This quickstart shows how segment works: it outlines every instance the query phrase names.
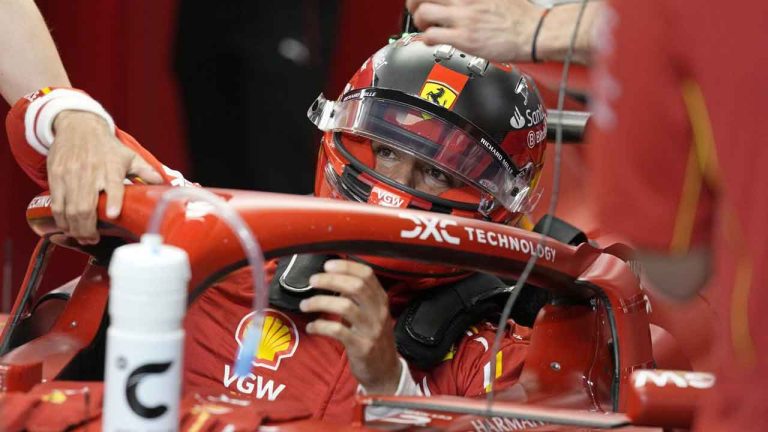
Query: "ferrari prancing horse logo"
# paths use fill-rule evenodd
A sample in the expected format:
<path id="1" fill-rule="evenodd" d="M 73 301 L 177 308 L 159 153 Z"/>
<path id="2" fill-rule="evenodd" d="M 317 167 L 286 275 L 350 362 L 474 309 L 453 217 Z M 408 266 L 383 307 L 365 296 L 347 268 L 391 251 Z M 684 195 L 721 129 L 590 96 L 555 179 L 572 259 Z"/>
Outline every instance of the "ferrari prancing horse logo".
<path id="1" fill-rule="evenodd" d="M 462 91 L 469 80 L 469 76 L 465 74 L 451 69 L 436 62 L 426 78 L 419 95 L 421 98 L 450 110 L 453 108 L 459 95 Z"/>
<path id="2" fill-rule="evenodd" d="M 427 81 L 422 88 L 420 95 L 421 98 L 443 107 L 447 109 L 451 109 L 457 98 L 457 92 L 450 87 L 442 83 L 434 81 Z"/>

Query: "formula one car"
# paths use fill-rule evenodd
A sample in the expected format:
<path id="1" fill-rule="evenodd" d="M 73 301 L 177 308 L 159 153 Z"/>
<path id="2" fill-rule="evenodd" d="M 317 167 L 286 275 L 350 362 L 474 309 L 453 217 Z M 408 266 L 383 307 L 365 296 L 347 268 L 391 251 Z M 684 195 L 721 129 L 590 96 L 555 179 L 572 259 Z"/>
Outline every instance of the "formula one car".
<path id="1" fill-rule="evenodd" d="M 395 209 L 310 197 L 226 190 L 213 190 L 241 215 L 257 237 L 267 259 L 298 253 L 358 253 L 437 262 L 495 274 L 515 281 L 532 255 L 540 256 L 527 284 L 549 291 L 552 300 L 541 308 L 533 324 L 529 349 L 520 379 L 514 386 L 496 394 L 492 406 L 484 399 L 438 396 L 425 397 L 359 396 L 356 420 L 345 426 L 309 419 L 261 416 L 250 426 L 254 431 L 262 422 L 279 421 L 267 430 L 301 431 L 394 429 L 399 430 L 495 431 L 531 429 L 553 431 L 598 430 L 606 429 L 641 430 L 645 427 L 689 427 L 696 399 L 714 383 L 712 375 L 697 372 L 657 370 L 657 366 L 689 367 L 690 362 L 675 343 L 686 335 L 655 338 L 648 296 L 629 258 L 629 248 L 619 244 L 596 246 L 581 236 L 571 236 L 570 244 L 521 229 L 476 220 L 412 210 Z M 34 198 L 27 209 L 28 222 L 41 239 L 34 253 L 17 300 L 0 339 L 0 402 L 5 430 L 82 430 L 99 427 L 101 406 L 97 398 L 104 361 L 103 349 L 109 280 L 106 267 L 116 246 L 137 241 L 165 187 L 134 186 L 127 188 L 124 214 L 117 220 L 105 219 L 103 199 L 99 206 L 101 242 L 93 246 L 79 246 L 55 227 L 47 193 Z M 186 250 L 191 263 L 190 302 L 222 274 L 244 265 L 244 256 L 233 234 L 215 215 L 192 211 L 189 201 L 171 204 L 161 230 L 166 242 Z M 35 295 L 55 247 L 76 248 L 92 257 L 80 278 L 43 295 Z M 397 417 L 365 422 L 365 411 L 380 406 L 400 409 Z M 202 410 L 211 405 L 199 400 L 195 409 Z M 402 235 L 416 230 L 425 235 Z M 656 322 L 674 321 L 668 316 Z M 486 241 L 493 237 L 507 241 Z M 205 415 L 217 415 L 212 408 Z"/>

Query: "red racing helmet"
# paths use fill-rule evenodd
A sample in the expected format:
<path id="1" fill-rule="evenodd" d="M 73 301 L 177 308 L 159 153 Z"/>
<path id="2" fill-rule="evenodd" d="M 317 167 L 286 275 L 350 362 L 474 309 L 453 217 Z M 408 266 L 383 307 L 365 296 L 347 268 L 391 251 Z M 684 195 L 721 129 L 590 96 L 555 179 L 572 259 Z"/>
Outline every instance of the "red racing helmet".
<path id="1" fill-rule="evenodd" d="M 512 65 L 492 63 L 462 52 L 448 45 L 426 46 L 417 33 L 390 43 L 368 59 L 354 75 L 336 101 L 329 101 L 321 94 L 308 111 L 309 117 L 324 133 L 318 159 L 314 195 L 396 207 L 407 207 L 509 224 L 516 223 L 523 214 L 532 210 L 539 196 L 537 185 L 541 171 L 546 143 L 546 111 L 533 81 Z M 459 181 L 456 185 L 437 195 L 431 195 L 376 172 L 374 146 L 376 142 L 418 159 Z M 391 276 L 444 277 L 460 274 L 459 270 L 436 266 L 402 267 L 398 260 L 380 258 L 373 261 L 365 259 L 379 271 L 388 271 Z"/>

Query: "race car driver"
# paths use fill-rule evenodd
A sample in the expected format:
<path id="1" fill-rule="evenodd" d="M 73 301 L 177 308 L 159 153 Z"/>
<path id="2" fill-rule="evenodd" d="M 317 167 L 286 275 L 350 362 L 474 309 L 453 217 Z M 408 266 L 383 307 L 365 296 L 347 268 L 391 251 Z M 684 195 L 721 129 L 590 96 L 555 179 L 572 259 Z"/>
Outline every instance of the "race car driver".
<path id="1" fill-rule="evenodd" d="M 301 401 L 314 418 L 349 421 L 356 393 L 482 395 L 493 386 L 498 390 L 511 385 L 518 378 L 526 351 L 528 329 L 512 323 L 495 358 L 491 358 L 490 345 L 496 332 L 493 325 L 471 314 L 481 292 L 508 293 L 505 284 L 492 276 L 468 272 L 455 268 L 368 256 L 338 258 L 308 255 L 296 255 L 268 264 L 271 306 L 263 323 L 262 342 L 254 356 L 252 372 L 246 376 L 235 375 L 230 364 L 252 320 L 252 280 L 248 268 L 239 269 L 212 285 L 191 307 L 186 319 L 185 382 L 188 389 L 209 389 L 255 399 Z M 428 47 L 411 35 L 387 45 L 363 64 L 334 103 L 319 97 L 310 110 L 310 118 L 325 132 L 319 153 L 315 195 L 390 206 L 415 208 L 513 224 L 535 203 L 538 177 L 542 166 L 546 132 L 545 112 L 534 83 L 510 64 L 492 64 L 448 46 Z M 26 99 L 20 100 L 8 115 L 8 130 L 15 155 L 23 167 L 41 186 L 46 187 L 45 160 L 26 143 L 24 120 L 36 118 L 27 111 L 36 108 Z M 153 163 L 171 185 L 187 184 L 179 174 L 163 166 L 126 133 L 117 130 L 118 139 Z M 421 330 L 403 316 L 421 318 L 420 322 L 432 323 L 437 349 L 420 344 Z M 444 293 L 464 293 L 466 302 L 455 314 L 446 314 Z M 447 324 L 468 322 L 463 328 Z M 467 316 L 480 324 L 470 325 Z"/>

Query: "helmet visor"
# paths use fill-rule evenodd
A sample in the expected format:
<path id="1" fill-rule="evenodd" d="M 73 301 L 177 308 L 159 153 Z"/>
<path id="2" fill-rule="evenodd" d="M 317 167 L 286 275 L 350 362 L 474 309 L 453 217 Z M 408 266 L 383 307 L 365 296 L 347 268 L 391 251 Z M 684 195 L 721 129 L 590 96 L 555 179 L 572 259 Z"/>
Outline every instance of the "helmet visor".
<path id="1" fill-rule="evenodd" d="M 477 129 L 470 124 L 459 125 L 445 120 L 427 109 L 431 103 L 419 99 L 415 101 L 397 100 L 366 95 L 364 90 L 345 95 L 340 102 L 333 103 L 325 117 L 325 129 L 349 133 L 376 141 L 410 154 L 460 180 L 486 192 L 511 211 L 520 211 L 530 183 L 525 171 L 518 170 L 505 154 L 494 146 L 489 139 L 479 135 Z M 382 91 L 378 89 L 372 93 L 380 95 Z"/>

